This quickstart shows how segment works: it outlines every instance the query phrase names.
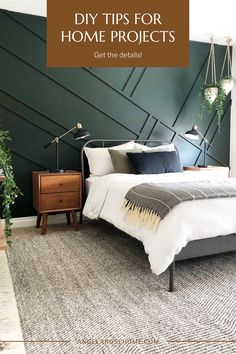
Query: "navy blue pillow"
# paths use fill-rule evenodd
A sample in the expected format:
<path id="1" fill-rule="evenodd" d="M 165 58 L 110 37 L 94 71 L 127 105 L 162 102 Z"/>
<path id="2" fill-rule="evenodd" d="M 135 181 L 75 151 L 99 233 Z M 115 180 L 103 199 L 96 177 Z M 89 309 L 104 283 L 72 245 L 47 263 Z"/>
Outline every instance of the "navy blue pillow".
<path id="1" fill-rule="evenodd" d="M 182 172 L 183 170 L 182 165 L 180 161 L 179 156 L 175 150 L 171 152 L 152 152 L 148 153 L 144 152 L 138 153 L 127 153 L 127 155 L 130 160 L 134 170 L 136 174 L 159 174 L 163 173 Z"/>

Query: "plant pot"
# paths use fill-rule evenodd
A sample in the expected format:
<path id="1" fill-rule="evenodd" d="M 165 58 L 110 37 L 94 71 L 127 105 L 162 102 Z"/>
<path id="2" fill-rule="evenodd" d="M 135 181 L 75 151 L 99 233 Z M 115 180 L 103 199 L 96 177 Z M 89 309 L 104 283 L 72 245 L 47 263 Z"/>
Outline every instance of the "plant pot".
<path id="1" fill-rule="evenodd" d="M 208 87 L 204 89 L 204 95 L 206 100 L 211 104 L 213 104 L 217 97 L 219 91 L 218 87 L 212 86 L 213 87 Z"/>
<path id="2" fill-rule="evenodd" d="M 228 78 L 226 79 L 222 79 L 220 82 L 221 85 L 223 90 L 224 90 L 224 91 L 227 96 L 232 89 L 234 85 L 234 79 L 232 78 Z"/>

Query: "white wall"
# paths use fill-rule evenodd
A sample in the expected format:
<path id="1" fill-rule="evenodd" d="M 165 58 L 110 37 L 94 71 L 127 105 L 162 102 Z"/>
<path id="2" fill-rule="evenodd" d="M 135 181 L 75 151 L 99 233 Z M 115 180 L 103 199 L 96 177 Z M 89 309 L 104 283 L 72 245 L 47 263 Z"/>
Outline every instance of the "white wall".
<path id="1" fill-rule="evenodd" d="M 25 13 L 42 16 L 46 16 L 47 1 L 45 0 L 0 0 L 0 9 L 4 9 L 12 11 Z"/>
<path id="2" fill-rule="evenodd" d="M 232 177 L 236 177 L 236 83 L 235 81 L 235 85 L 232 91 L 232 95 L 231 118 L 231 124 L 230 143 L 230 163 L 231 169 L 230 176 Z M 233 66 L 232 75 L 235 79 L 236 77 L 236 46 L 234 46 L 233 49 Z"/>

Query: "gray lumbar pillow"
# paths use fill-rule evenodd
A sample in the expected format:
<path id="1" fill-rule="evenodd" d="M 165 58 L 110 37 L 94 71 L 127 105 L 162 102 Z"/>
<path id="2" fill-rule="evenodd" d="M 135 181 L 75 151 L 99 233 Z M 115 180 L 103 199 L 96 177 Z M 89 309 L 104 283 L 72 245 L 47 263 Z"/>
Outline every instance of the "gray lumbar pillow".
<path id="1" fill-rule="evenodd" d="M 116 173 L 125 173 L 130 174 L 134 173 L 133 167 L 126 154 L 128 152 L 138 152 L 138 150 L 137 149 L 129 150 L 114 150 L 108 149 L 112 162 L 115 172 Z"/>

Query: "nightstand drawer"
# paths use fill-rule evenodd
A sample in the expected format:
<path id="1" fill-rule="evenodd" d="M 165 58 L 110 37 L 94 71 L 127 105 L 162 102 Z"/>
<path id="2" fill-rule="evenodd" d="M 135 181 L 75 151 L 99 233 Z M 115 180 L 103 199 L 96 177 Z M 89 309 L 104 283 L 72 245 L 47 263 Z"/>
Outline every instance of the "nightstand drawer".
<path id="1" fill-rule="evenodd" d="M 80 192 L 69 192 L 65 193 L 47 194 L 41 194 L 40 199 L 41 212 L 42 211 L 47 211 L 51 210 L 52 211 L 70 209 L 80 209 L 81 207 L 81 199 Z"/>
<path id="2" fill-rule="evenodd" d="M 40 192 L 43 193 L 51 193 L 70 192 L 79 191 L 80 189 L 81 178 L 80 175 L 76 174 L 74 175 L 57 175 L 56 178 L 52 174 L 52 176 L 49 175 L 45 176 L 41 175 L 41 187 Z"/>

